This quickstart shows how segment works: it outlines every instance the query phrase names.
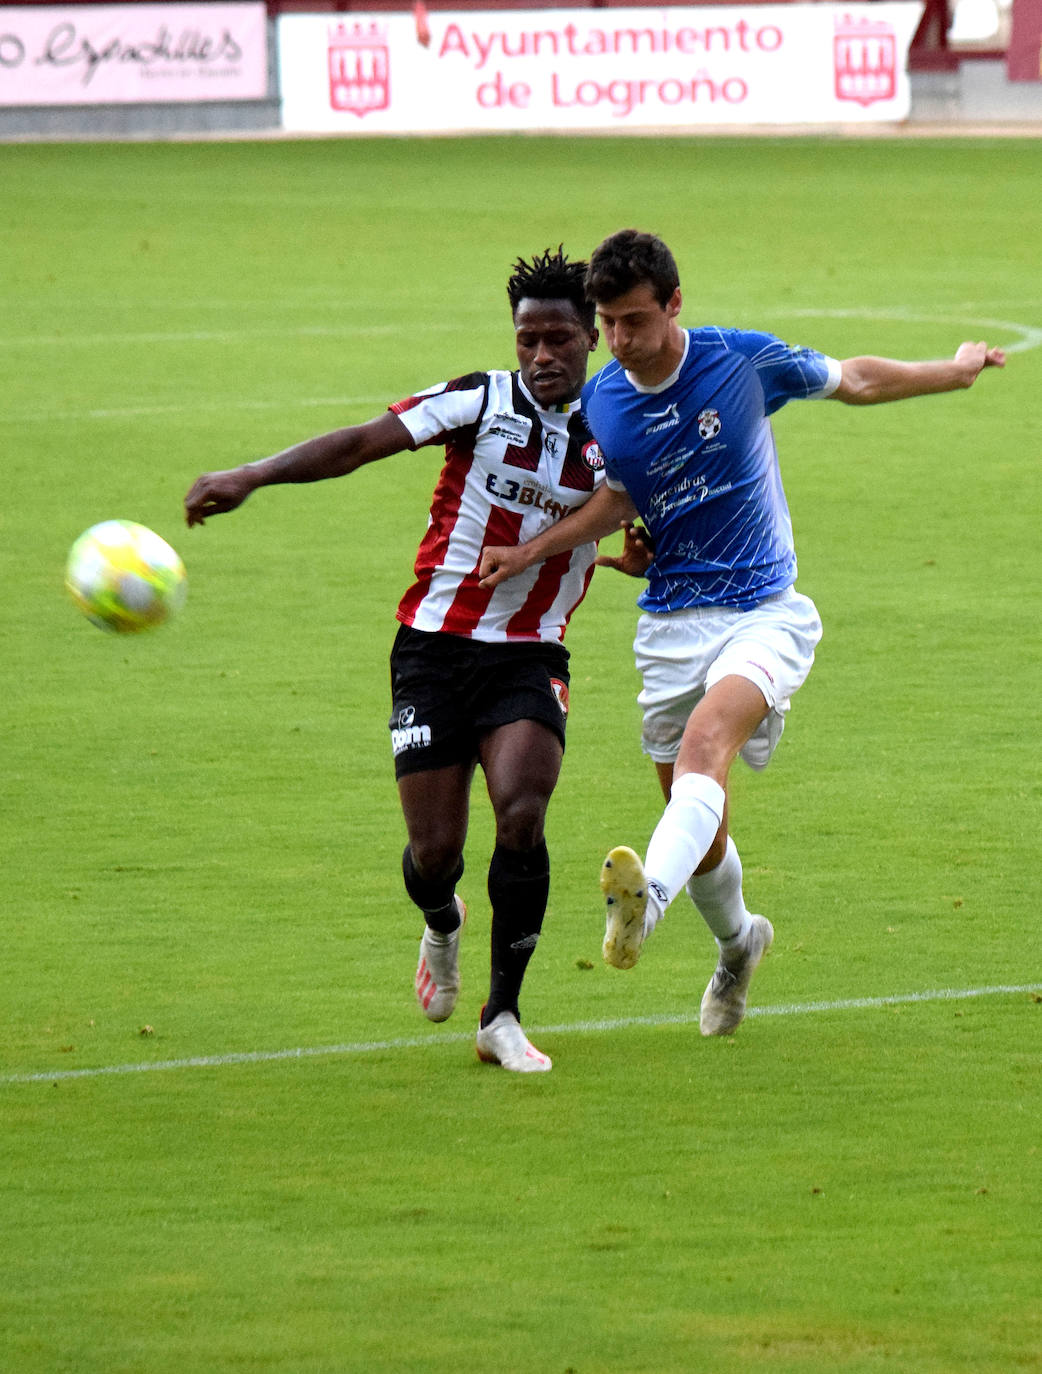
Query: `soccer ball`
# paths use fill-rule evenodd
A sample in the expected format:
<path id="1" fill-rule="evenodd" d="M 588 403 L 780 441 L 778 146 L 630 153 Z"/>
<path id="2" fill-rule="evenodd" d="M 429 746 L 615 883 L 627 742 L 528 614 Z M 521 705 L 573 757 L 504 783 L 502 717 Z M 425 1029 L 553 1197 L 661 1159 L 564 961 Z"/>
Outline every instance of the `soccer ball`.
<path id="1" fill-rule="evenodd" d="M 184 564 L 175 550 L 151 529 L 131 521 L 109 520 L 90 527 L 72 544 L 66 568 L 66 585 L 74 601 L 89 620 L 100 628 L 121 633 L 134 633 L 159 625 L 180 609 L 188 592 Z"/>

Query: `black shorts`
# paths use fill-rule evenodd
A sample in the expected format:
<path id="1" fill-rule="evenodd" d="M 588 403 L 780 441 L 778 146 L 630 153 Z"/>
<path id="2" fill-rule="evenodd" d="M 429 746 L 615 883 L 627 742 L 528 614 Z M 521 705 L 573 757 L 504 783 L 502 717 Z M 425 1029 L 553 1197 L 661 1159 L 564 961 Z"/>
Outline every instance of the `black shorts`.
<path id="1" fill-rule="evenodd" d="M 569 684 L 568 653 L 561 644 L 530 643 L 492 644 L 452 634 L 423 632 L 403 625 L 399 630 L 390 656 L 392 712 L 389 724 L 397 777 L 475 760 L 480 740 L 490 731 L 518 720 L 536 720 L 550 728 L 564 746 Z"/>

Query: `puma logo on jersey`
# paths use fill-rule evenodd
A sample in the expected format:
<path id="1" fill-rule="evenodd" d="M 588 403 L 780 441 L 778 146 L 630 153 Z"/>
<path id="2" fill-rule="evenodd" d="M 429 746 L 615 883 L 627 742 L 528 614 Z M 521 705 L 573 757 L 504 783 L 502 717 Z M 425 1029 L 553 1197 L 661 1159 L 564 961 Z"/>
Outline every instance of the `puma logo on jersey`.
<path id="1" fill-rule="evenodd" d="M 679 416 L 677 403 L 672 403 L 665 410 L 657 412 L 645 412 L 644 416 L 645 420 L 659 421 L 644 430 L 645 435 L 651 435 L 680 425 L 681 421 Z"/>

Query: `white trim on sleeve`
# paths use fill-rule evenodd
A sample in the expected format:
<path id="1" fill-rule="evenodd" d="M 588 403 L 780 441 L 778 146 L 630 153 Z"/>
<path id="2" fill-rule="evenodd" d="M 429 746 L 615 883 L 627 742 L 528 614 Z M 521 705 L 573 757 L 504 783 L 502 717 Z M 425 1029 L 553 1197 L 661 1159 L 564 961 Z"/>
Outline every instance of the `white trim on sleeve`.
<path id="1" fill-rule="evenodd" d="M 826 399 L 832 396 L 839 386 L 842 379 L 842 363 L 827 355 L 823 355 L 828 365 L 829 374 L 825 385 L 818 391 L 810 395 L 807 399 Z"/>

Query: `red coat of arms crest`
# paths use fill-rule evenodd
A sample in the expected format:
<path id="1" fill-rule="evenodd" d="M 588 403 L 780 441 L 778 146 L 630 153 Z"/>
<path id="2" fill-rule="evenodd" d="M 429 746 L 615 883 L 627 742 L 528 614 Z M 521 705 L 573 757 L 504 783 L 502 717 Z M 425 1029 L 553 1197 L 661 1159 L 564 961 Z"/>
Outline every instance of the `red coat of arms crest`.
<path id="1" fill-rule="evenodd" d="M 848 15 L 836 20 L 834 44 L 835 94 L 838 100 L 853 101 L 866 107 L 877 101 L 893 99 L 896 93 L 897 67 L 897 47 L 895 30 L 888 23 L 869 20 L 857 20 Z"/>
<path id="2" fill-rule="evenodd" d="M 342 23 L 329 27 L 328 50 L 329 96 L 331 109 L 349 112 L 361 117 L 370 112 L 388 108 L 390 102 L 389 61 L 390 54 L 386 27 L 375 22 L 347 25 Z"/>

